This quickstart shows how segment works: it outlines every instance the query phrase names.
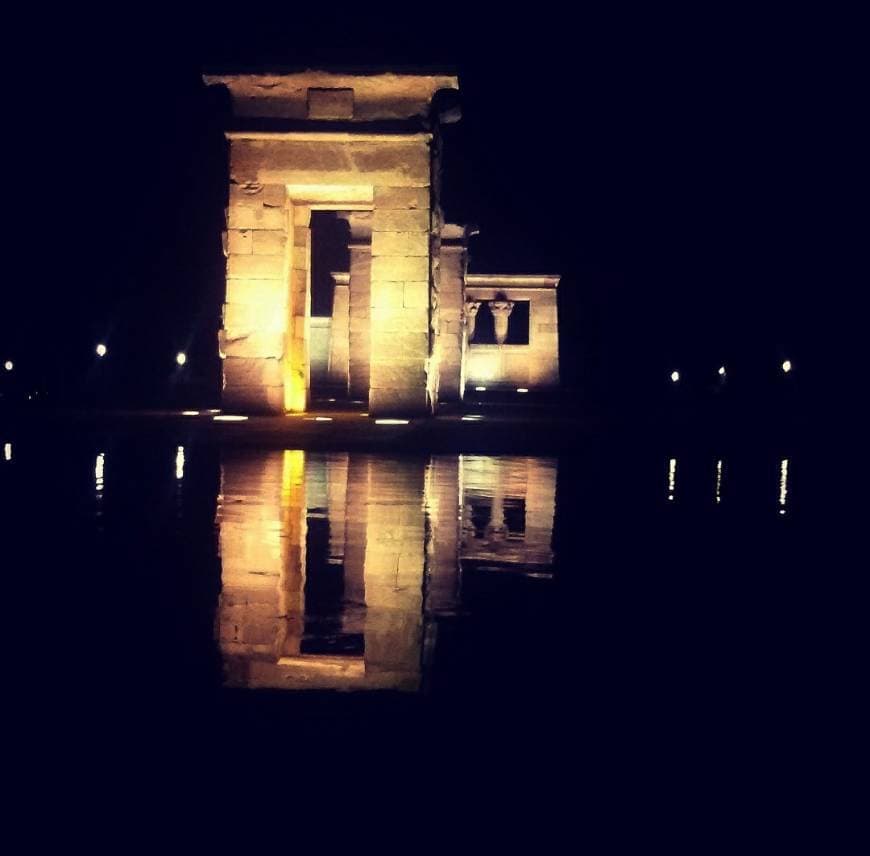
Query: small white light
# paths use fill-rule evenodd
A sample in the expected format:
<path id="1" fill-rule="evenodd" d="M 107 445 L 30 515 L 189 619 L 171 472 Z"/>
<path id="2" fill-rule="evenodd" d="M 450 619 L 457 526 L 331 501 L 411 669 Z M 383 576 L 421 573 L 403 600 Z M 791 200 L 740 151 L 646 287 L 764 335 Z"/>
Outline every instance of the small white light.
<path id="1" fill-rule="evenodd" d="M 333 421 L 331 417 L 316 416 L 318 417 L 306 417 L 306 421 L 329 422 Z"/>
<path id="2" fill-rule="evenodd" d="M 182 411 L 182 415 L 185 416 L 196 416 L 200 415 L 200 411 L 196 410 L 184 410 L 186 411 Z"/>
<path id="3" fill-rule="evenodd" d="M 14 363 L 10 360 L 8 360 L 4 363 L 4 367 L 6 371 L 12 371 L 14 367 Z"/>
<path id="4" fill-rule="evenodd" d="M 209 414 L 218 414 L 221 412 L 220 409 L 207 409 L 205 412 Z"/>
<path id="5" fill-rule="evenodd" d="M 367 417 L 369 416 L 368 412 L 366 412 L 358 414 L 363 417 Z"/>
<path id="6" fill-rule="evenodd" d="M 328 398 L 327 401 L 331 403 L 335 403 L 336 401 L 336 399 L 334 398 Z"/>
<path id="7" fill-rule="evenodd" d="M 517 388 L 516 391 L 518 393 L 528 393 L 528 388 Z"/>
<path id="8" fill-rule="evenodd" d="M 7 462 L 12 460 L 12 443 L 4 443 L 4 458 Z"/>
<path id="9" fill-rule="evenodd" d="M 470 414 L 469 415 L 465 415 L 461 417 L 462 421 L 478 421 L 484 418 L 482 415 Z"/>
<path id="10" fill-rule="evenodd" d="M 676 383 L 680 380 L 680 375 L 678 371 L 675 370 L 671 373 L 670 378 L 672 382 Z"/>
<path id="11" fill-rule="evenodd" d="M 180 366 L 184 366 L 187 360 L 187 355 L 183 352 L 178 352 L 176 356 L 176 363 Z"/>
<path id="12" fill-rule="evenodd" d="M 226 422 L 239 422 L 248 420 L 248 416 L 240 415 L 213 415 L 213 421 Z"/>
<path id="13" fill-rule="evenodd" d="M 475 389 L 475 391 L 486 391 L 487 387 L 485 386 L 476 386 Z"/>
<path id="14" fill-rule="evenodd" d="M 723 377 L 726 375 L 726 370 L 724 365 L 721 365 L 718 370 L 718 374 Z"/>
<path id="15" fill-rule="evenodd" d="M 785 360 L 782 364 L 782 371 L 785 373 L 789 373 L 792 368 L 792 364 L 790 360 Z"/>
<path id="16" fill-rule="evenodd" d="M 405 425 L 409 424 L 409 420 L 405 419 L 398 419 L 384 418 L 382 419 L 376 419 L 375 423 L 379 425 Z"/>
<path id="17" fill-rule="evenodd" d="M 104 357 L 107 353 L 107 347 L 104 343 L 99 343 L 96 347 L 96 353 L 100 358 Z"/>

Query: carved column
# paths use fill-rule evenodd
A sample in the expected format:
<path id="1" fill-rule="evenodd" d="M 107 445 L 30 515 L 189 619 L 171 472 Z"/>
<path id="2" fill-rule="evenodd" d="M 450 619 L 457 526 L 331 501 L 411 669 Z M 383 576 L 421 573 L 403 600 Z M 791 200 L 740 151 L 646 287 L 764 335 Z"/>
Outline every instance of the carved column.
<path id="1" fill-rule="evenodd" d="M 509 317 L 514 306 L 514 302 L 507 300 L 495 300 L 489 302 L 489 307 L 492 313 L 494 320 L 495 337 L 498 345 L 502 345 L 507 337 L 508 331 L 508 323 Z"/>
<path id="2" fill-rule="evenodd" d="M 467 341 L 471 341 L 474 335 L 477 315 L 482 301 L 474 300 L 466 300 L 465 305 L 465 311 L 467 334 Z"/>

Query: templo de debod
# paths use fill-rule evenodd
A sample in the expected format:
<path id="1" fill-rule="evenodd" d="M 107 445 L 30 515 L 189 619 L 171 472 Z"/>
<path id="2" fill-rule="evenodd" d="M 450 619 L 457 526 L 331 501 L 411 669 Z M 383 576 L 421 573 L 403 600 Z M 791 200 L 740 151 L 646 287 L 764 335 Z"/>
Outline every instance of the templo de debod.
<path id="1" fill-rule="evenodd" d="M 232 107 L 229 129 L 229 189 L 225 236 L 226 290 L 219 344 L 223 367 L 223 404 L 227 408 L 278 413 L 306 411 L 315 397 L 364 401 L 371 416 L 433 414 L 439 402 L 462 401 L 466 389 L 553 390 L 559 385 L 556 275 L 468 274 L 468 244 L 474 228 L 445 222 L 440 203 L 441 125 L 459 120 L 458 79 L 455 75 L 306 71 L 284 74 L 207 74 L 206 84 L 226 87 Z"/>

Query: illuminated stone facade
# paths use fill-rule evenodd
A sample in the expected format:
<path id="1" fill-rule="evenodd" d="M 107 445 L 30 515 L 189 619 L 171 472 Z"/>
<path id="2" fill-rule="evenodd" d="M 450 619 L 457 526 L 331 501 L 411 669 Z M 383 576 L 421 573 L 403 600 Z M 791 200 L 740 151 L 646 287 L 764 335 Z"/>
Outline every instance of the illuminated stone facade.
<path id="1" fill-rule="evenodd" d="M 229 130 L 229 189 L 224 247 L 227 259 L 225 300 L 219 342 L 223 366 L 223 403 L 228 409 L 279 413 L 308 410 L 318 376 L 342 397 L 365 402 L 372 416 L 433 414 L 439 401 L 461 401 L 467 383 L 487 375 L 491 385 L 558 386 L 555 291 L 545 298 L 543 284 L 534 287 L 534 324 L 522 356 L 508 335 L 509 312 L 499 308 L 515 290 L 533 288 L 518 281 L 536 278 L 494 277 L 483 299 L 497 315 L 503 355 L 477 358 L 478 342 L 469 342 L 467 309 L 471 280 L 466 274 L 469 228 L 446 224 L 439 204 L 441 124 L 458 120 L 457 77 L 444 74 L 347 74 L 309 71 L 286 74 L 206 75 L 207 84 L 226 87 L 233 110 Z M 331 322 L 312 319 L 312 214 L 329 210 L 348 223 L 348 269 L 334 276 Z M 539 362 L 523 371 L 516 369 L 522 359 Z M 553 290 L 558 277 L 538 278 Z"/>

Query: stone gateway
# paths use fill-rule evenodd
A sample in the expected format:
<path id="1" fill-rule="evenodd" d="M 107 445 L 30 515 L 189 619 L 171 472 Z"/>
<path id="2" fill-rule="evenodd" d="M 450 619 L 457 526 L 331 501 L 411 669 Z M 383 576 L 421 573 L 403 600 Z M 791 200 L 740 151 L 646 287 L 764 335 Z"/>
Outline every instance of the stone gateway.
<path id="1" fill-rule="evenodd" d="M 304 71 L 285 74 L 207 74 L 204 82 L 228 90 L 233 115 L 226 134 L 229 145 L 229 187 L 225 236 L 226 288 L 219 348 L 223 366 L 223 405 L 244 412 L 301 412 L 310 408 L 312 395 L 365 402 L 371 416 L 434 414 L 439 401 L 460 401 L 469 382 L 493 388 L 552 389 L 558 387 L 557 276 L 488 276 L 468 274 L 468 243 L 475 230 L 445 222 L 439 201 L 441 125 L 458 120 L 458 78 L 453 75 Z M 322 275 L 320 246 L 336 248 L 337 267 Z"/>

